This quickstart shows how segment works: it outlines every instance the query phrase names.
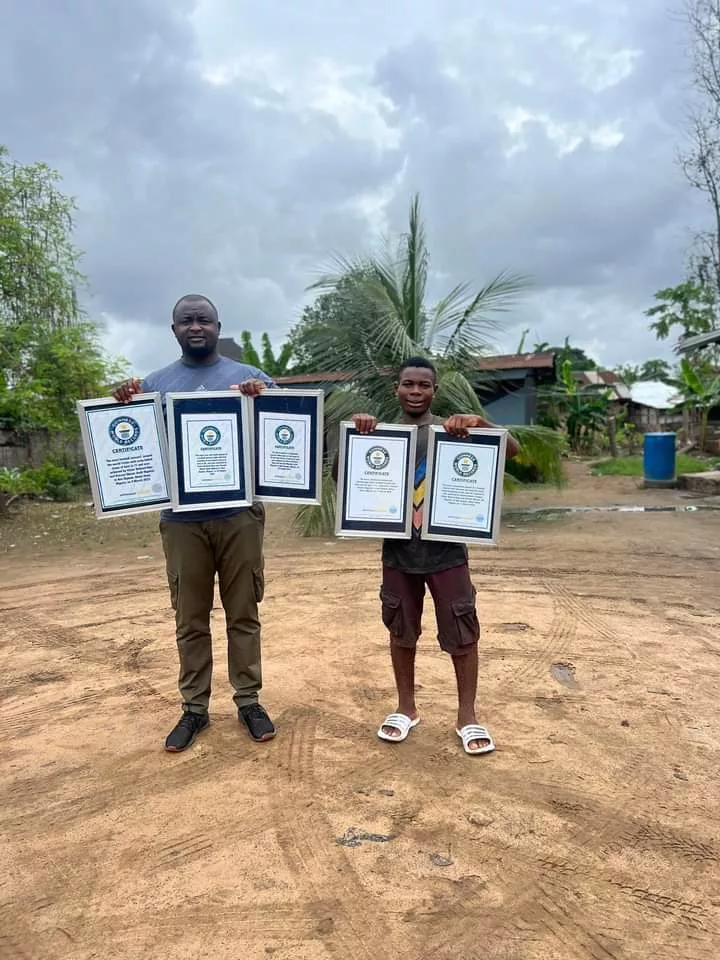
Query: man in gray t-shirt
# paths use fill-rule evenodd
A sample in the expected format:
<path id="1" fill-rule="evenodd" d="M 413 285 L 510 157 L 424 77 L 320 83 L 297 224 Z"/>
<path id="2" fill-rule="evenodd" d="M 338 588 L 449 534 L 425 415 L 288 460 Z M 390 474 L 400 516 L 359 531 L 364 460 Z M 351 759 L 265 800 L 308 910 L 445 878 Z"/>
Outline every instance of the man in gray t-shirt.
<path id="1" fill-rule="evenodd" d="M 162 511 L 160 528 L 172 604 L 176 615 L 176 634 L 180 663 L 179 687 L 182 700 L 183 715 L 166 739 L 165 749 L 176 753 L 192 745 L 198 733 L 207 727 L 212 675 L 212 646 L 210 622 L 216 572 L 226 618 L 228 645 L 228 670 L 240 719 L 257 742 L 274 738 L 276 729 L 264 708 L 257 702 L 261 688 L 261 648 L 258 606 L 264 594 L 263 542 L 265 514 L 261 503 L 248 508 L 183 512 Z M 182 392 L 236 389 L 251 397 L 275 383 L 259 369 L 220 356 L 217 349 L 221 326 L 215 306 L 205 297 L 190 295 L 180 299 L 173 310 L 172 329 L 183 353 L 178 360 L 140 380 L 133 378 L 114 391 L 115 399 L 129 403 L 134 394 L 145 392 Z"/>

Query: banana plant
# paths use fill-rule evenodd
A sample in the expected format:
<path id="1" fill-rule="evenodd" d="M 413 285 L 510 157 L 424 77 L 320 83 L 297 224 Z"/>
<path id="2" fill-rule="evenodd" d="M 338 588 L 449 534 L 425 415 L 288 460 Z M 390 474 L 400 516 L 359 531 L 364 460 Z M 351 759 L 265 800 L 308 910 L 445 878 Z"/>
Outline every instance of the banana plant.
<path id="1" fill-rule="evenodd" d="M 701 450 L 706 448 L 707 440 L 709 416 L 713 408 L 720 406 L 720 376 L 715 369 L 708 368 L 702 371 L 695 368 L 687 358 L 683 358 L 680 364 L 678 377 L 669 382 L 676 388 L 682 397 L 681 402 L 676 405 L 676 409 L 684 409 L 689 413 L 695 411 L 699 414 L 700 433 L 699 442 Z"/>

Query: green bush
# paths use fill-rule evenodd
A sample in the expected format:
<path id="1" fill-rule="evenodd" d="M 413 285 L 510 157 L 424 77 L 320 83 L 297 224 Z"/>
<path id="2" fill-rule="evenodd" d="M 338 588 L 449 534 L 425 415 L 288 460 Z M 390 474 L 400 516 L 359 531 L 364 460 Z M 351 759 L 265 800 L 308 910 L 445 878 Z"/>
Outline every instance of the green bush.
<path id="1" fill-rule="evenodd" d="M 609 459 L 597 462 L 592 467 L 592 473 L 596 476 L 621 476 L 642 477 L 644 472 L 643 456 L 626 456 L 613 459 Z M 716 460 L 694 458 L 683 454 L 677 454 L 676 469 L 677 474 L 703 472 L 719 468 Z"/>
<path id="2" fill-rule="evenodd" d="M 4 467 L 0 469 L 0 493 L 4 493 L 10 496 L 40 495 L 42 491 L 38 486 L 37 482 L 29 470 L 22 470 L 18 468 L 10 468 Z"/>
<path id="3" fill-rule="evenodd" d="M 46 497 L 55 501 L 67 501 L 73 498 L 74 487 L 78 481 L 78 477 L 72 470 L 58 465 L 51 461 L 48 461 L 38 468 L 0 468 L 0 492 L 11 496 Z"/>

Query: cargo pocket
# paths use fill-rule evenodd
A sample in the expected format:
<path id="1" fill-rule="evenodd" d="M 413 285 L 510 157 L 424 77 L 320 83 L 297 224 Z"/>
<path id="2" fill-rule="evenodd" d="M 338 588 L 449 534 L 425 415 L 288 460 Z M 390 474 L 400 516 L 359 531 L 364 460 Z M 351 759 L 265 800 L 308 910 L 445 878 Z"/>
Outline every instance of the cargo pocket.
<path id="1" fill-rule="evenodd" d="M 265 586 L 264 573 L 262 569 L 253 570 L 253 580 L 255 599 L 258 604 L 262 602 L 264 598 Z"/>
<path id="2" fill-rule="evenodd" d="M 257 521 L 264 524 L 266 517 L 266 511 L 263 503 L 259 502 L 254 502 L 248 509 L 248 514 Z"/>
<path id="3" fill-rule="evenodd" d="M 179 577 L 177 573 L 173 572 L 168 572 L 167 575 L 171 606 L 174 611 L 177 611 L 178 595 L 178 587 Z"/>
<path id="4" fill-rule="evenodd" d="M 402 604 L 400 598 L 382 589 L 380 593 L 382 616 L 383 623 L 393 637 L 403 638 L 403 621 Z"/>
<path id="5" fill-rule="evenodd" d="M 480 627 L 476 607 L 475 597 L 457 600 L 451 604 L 457 647 L 461 648 L 477 644 L 480 634 Z"/>

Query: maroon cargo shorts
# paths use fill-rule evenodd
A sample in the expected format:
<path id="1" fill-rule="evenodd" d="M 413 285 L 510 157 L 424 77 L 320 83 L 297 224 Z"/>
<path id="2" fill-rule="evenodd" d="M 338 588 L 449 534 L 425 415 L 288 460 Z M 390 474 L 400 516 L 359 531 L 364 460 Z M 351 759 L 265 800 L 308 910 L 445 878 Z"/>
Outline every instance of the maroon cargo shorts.
<path id="1" fill-rule="evenodd" d="M 461 655 L 469 651 L 478 644 L 480 630 L 476 607 L 476 591 L 471 581 L 467 563 L 437 573 L 427 574 L 407 573 L 387 566 L 383 566 L 383 580 L 380 594 L 383 622 L 390 633 L 391 641 L 399 646 L 411 648 L 415 647 L 422 632 L 421 625 L 426 585 L 433 599 L 438 630 L 437 639 L 442 650 L 453 656 Z"/>

